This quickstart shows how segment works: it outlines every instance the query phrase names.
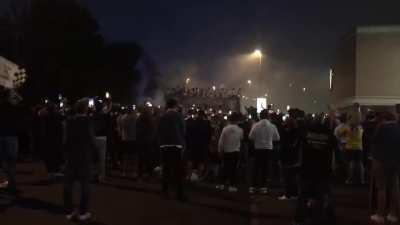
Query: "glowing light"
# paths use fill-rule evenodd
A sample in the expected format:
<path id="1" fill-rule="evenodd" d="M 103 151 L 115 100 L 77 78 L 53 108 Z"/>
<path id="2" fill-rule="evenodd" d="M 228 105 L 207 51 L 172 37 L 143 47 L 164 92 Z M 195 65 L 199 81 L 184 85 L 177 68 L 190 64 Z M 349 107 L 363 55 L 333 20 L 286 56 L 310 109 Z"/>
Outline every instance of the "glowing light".
<path id="1" fill-rule="evenodd" d="M 316 115 L 314 114 L 312 114 L 312 118 L 315 118 Z"/>
<path id="2" fill-rule="evenodd" d="M 253 81 L 249 80 L 246 82 L 250 85 L 253 83 L 251 82 Z"/>
<path id="3" fill-rule="evenodd" d="M 64 107 L 64 103 L 62 102 L 60 102 L 60 108 L 63 108 Z"/>
<path id="4" fill-rule="evenodd" d="M 232 115 L 232 111 L 229 111 L 229 115 Z"/>
<path id="5" fill-rule="evenodd" d="M 251 119 L 252 119 L 252 115 L 248 115 L 248 118 Z"/>
<path id="6" fill-rule="evenodd" d="M 281 110 L 280 112 L 280 109 L 277 109 L 277 114 L 280 114 Z"/>
<path id="7" fill-rule="evenodd" d="M 48 99 L 45 99 L 45 104 L 46 104 L 50 101 Z"/>
<path id="8" fill-rule="evenodd" d="M 262 54 L 261 50 L 257 49 L 253 52 L 253 56 L 260 58 L 261 58 L 263 54 Z"/>
<path id="9" fill-rule="evenodd" d="M 289 106 L 291 105 L 287 105 L 286 109 L 288 110 L 286 111 L 289 111 L 291 107 Z"/>
<path id="10" fill-rule="evenodd" d="M 136 110 L 136 105 L 132 105 L 132 110 Z"/>
<path id="11" fill-rule="evenodd" d="M 332 91 L 333 89 L 333 75 L 334 77 L 333 69 L 330 69 L 329 82 L 329 90 Z"/>
<path id="12" fill-rule="evenodd" d="M 216 91 L 216 86 L 212 86 L 212 90 L 215 91 Z"/>
<path id="13" fill-rule="evenodd" d="M 151 102 L 146 102 L 146 106 L 148 107 L 152 107 L 153 106 Z"/>
<path id="14" fill-rule="evenodd" d="M 219 109 L 218 114 L 222 114 L 222 110 L 220 110 Z"/>
<path id="15" fill-rule="evenodd" d="M 187 86 L 191 81 L 191 79 L 190 78 L 186 78 L 185 82 Z"/>
<path id="16" fill-rule="evenodd" d="M 62 98 L 62 94 L 59 94 L 58 97 L 59 100 L 61 101 L 63 97 Z"/>
<path id="17" fill-rule="evenodd" d="M 88 105 L 89 103 L 89 107 L 94 107 L 94 100 L 92 99 L 90 99 Z"/>
<path id="18" fill-rule="evenodd" d="M 227 120 L 229 118 L 226 116 L 224 116 L 224 120 Z"/>
<path id="19" fill-rule="evenodd" d="M 265 98 L 258 98 L 256 99 L 257 103 L 256 102 L 257 109 L 257 113 L 259 113 L 263 110 L 267 108 L 267 99 Z"/>
<path id="20" fill-rule="evenodd" d="M 105 94 L 106 99 L 109 99 L 110 98 L 110 94 L 111 93 L 107 92 Z"/>
<path id="21" fill-rule="evenodd" d="M 306 92 L 307 89 L 305 87 L 302 89 L 304 93 L 305 92 Z"/>

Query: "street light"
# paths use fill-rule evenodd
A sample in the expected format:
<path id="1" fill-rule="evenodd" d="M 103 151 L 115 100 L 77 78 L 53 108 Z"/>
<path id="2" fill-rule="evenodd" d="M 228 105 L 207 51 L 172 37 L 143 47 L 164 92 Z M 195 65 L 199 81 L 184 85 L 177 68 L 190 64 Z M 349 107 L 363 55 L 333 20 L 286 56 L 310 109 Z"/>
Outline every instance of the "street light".
<path id="1" fill-rule="evenodd" d="M 304 92 L 306 92 L 306 88 L 304 86 L 303 91 Z"/>
<path id="2" fill-rule="evenodd" d="M 256 49 L 253 53 L 252 55 L 255 57 L 257 57 L 259 60 L 260 71 L 261 71 L 262 61 L 262 57 L 263 55 L 260 49 Z"/>
<path id="3" fill-rule="evenodd" d="M 110 98 L 110 94 L 111 93 L 107 92 L 105 94 L 106 99 L 109 99 Z"/>
<path id="4" fill-rule="evenodd" d="M 190 82 L 192 80 L 190 78 L 186 78 L 185 82 L 187 86 Z"/>
<path id="5" fill-rule="evenodd" d="M 251 85 L 253 83 L 251 82 L 253 81 L 249 80 L 247 81 L 248 85 Z"/>

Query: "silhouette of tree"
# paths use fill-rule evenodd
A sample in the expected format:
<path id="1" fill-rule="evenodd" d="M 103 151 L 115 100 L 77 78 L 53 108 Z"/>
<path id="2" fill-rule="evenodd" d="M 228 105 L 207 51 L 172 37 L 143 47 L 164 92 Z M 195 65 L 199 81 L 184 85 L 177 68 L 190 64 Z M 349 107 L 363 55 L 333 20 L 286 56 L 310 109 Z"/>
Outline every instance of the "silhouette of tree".
<path id="1" fill-rule="evenodd" d="M 1 32 L 0 53 L 26 68 L 29 77 L 26 85 L 22 91 L 25 97 L 31 102 L 36 102 L 42 97 L 51 97 L 56 98 L 60 93 L 73 99 L 80 97 L 102 93 L 107 89 L 112 90 L 114 98 L 131 101 L 134 96 L 132 89 L 138 73 L 134 68 L 140 56 L 140 48 L 134 44 L 113 44 L 108 46 L 99 32 L 99 26 L 96 20 L 92 16 L 87 8 L 83 7 L 78 0 L 17 0 L 10 6 L 8 11 L 0 16 Z"/>

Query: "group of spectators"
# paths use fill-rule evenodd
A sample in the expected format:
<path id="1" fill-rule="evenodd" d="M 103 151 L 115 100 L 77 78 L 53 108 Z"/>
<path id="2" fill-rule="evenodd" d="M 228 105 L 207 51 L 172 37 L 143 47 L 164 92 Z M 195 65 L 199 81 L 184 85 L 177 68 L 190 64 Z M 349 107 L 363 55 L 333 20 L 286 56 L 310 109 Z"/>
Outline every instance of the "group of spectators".
<path id="1" fill-rule="evenodd" d="M 95 101 L 92 105 L 87 98 L 77 101 L 71 110 L 64 110 L 52 103 L 48 103 L 34 110 L 30 130 L 32 142 L 35 150 L 33 154 L 40 157 L 45 164 L 51 181 L 64 176 L 64 200 L 67 218 L 72 219 L 87 220 L 92 216 L 89 209 L 91 181 L 106 182 L 111 171 L 118 170 L 125 176 L 135 180 L 154 180 L 161 174 L 161 188 L 163 196 L 168 197 L 171 184 L 175 185 L 176 198 L 181 201 L 186 201 L 185 183 L 201 181 L 215 183 L 218 191 L 238 192 L 239 184 L 248 182 L 246 191 L 250 194 L 270 194 L 270 182 L 276 177 L 285 185 L 280 200 L 297 200 L 295 223 L 302 224 L 306 222 L 311 208 L 320 208 L 324 213 L 324 217 L 318 218 L 324 224 L 331 224 L 335 222 L 335 215 L 331 192 L 331 181 L 340 169 L 347 168 L 345 183 L 352 184 L 358 182 L 364 185 L 371 176 L 377 193 L 376 209 L 370 219 L 376 222 L 397 221 L 398 204 L 398 174 L 400 138 L 400 128 L 395 115 L 388 112 L 376 114 L 369 113 L 363 123 L 356 123 L 344 114 L 334 118 L 325 114 L 315 115 L 306 115 L 302 110 L 292 109 L 286 117 L 269 110 L 263 110 L 259 115 L 245 116 L 237 112 L 216 112 L 200 109 L 184 110 L 175 99 L 168 100 L 165 109 L 154 108 L 150 106 L 113 108 L 109 102 Z M 18 193 L 15 176 L 18 147 L 18 136 L 23 130 L 23 121 L 14 106 L 2 102 L 1 107 L 0 151 L 1 161 L 5 162 L 6 180 L 9 192 Z M 81 202 L 78 212 L 73 209 L 72 196 L 74 182 L 79 182 L 81 187 Z M 243 170 L 249 170 L 251 175 L 249 180 Z"/>
<path id="2" fill-rule="evenodd" d="M 227 98 L 235 96 L 241 96 L 242 92 L 241 88 L 236 89 L 236 88 L 229 89 L 225 88 L 216 88 L 215 86 L 207 88 L 203 88 L 184 86 L 178 86 L 174 88 L 170 88 L 166 90 L 167 96 L 171 96 L 179 97 L 177 96 L 192 97 L 213 98 Z"/>

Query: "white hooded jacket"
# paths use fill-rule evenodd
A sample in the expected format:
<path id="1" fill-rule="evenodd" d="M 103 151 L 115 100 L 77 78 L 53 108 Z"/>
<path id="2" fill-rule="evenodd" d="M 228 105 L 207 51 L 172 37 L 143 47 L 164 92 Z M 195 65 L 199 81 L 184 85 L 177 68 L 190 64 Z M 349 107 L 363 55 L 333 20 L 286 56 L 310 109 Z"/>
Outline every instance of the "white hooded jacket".
<path id="1" fill-rule="evenodd" d="M 255 124 L 252 128 L 249 135 L 249 138 L 254 141 L 255 149 L 260 149 L 273 150 L 273 142 L 275 141 L 279 141 L 280 137 L 277 129 L 276 126 L 266 119 L 263 119 Z"/>

